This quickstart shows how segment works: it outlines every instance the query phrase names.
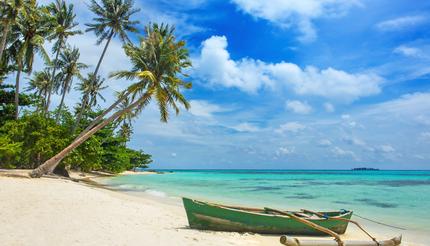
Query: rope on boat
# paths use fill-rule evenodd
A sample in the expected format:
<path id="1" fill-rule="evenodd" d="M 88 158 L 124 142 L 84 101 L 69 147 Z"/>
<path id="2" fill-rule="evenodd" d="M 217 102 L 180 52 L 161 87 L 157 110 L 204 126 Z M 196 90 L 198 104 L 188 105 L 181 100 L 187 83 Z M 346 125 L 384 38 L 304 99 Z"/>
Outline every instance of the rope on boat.
<path id="1" fill-rule="evenodd" d="M 359 215 L 354 212 L 353 215 L 365 220 L 375 223 L 389 227 L 402 230 L 406 230 L 408 229 L 404 228 L 396 226 L 391 225 L 381 222 L 367 218 Z"/>

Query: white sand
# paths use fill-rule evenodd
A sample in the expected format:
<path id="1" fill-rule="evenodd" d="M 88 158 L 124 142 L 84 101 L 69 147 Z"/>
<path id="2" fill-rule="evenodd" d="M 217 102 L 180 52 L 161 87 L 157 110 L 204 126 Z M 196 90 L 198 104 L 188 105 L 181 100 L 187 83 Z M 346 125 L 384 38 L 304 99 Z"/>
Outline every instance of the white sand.
<path id="1" fill-rule="evenodd" d="M 279 245 L 279 236 L 267 236 L 220 232 L 209 232 L 187 229 L 187 222 L 185 212 L 181 206 L 143 197 L 137 197 L 66 180 L 45 178 L 33 179 L 4 177 L 0 176 L 0 245 L 103 245 L 220 245 Z M 350 226 L 347 233 L 343 238 L 363 239 L 362 235 Z M 386 238 L 394 236 L 396 232 L 386 232 L 380 231 L 376 235 Z M 429 244 L 405 243 L 401 245 L 425 245 Z"/>

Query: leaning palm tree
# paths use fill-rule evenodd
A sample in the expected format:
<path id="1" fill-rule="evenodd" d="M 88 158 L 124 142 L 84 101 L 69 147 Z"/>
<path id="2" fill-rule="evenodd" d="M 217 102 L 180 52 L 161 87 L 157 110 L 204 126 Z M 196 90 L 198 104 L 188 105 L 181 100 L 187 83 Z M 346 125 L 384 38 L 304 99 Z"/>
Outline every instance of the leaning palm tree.
<path id="1" fill-rule="evenodd" d="M 127 32 L 138 32 L 135 26 L 140 22 L 130 20 L 132 15 L 140 11 L 140 9 L 133 8 L 133 0 L 101 0 L 101 5 L 95 0 L 91 0 L 89 7 L 92 12 L 97 15 L 97 18 L 92 18 L 96 23 L 87 24 L 86 32 L 94 32 L 98 38 L 97 45 L 99 45 L 106 40 L 106 44 L 100 57 L 94 72 L 94 76 L 97 76 L 102 61 L 109 45 L 113 37 L 117 35 L 119 36 L 122 42 L 126 43 L 130 42 Z"/>
<path id="2" fill-rule="evenodd" d="M 167 122 L 169 115 L 169 107 L 173 108 L 178 115 L 179 111 L 178 103 L 182 104 L 188 110 L 190 106 L 181 92 L 183 88 L 187 89 L 191 88 L 191 84 L 182 80 L 188 75 L 183 73 L 183 70 L 191 66 L 188 51 L 185 47 L 185 41 L 176 41 L 173 32 L 173 28 L 166 25 L 160 25 L 154 24 L 146 27 L 146 37 L 141 38 L 139 47 L 131 44 L 126 45 L 125 50 L 133 66 L 130 71 L 122 71 L 114 73 L 110 76 L 117 78 L 126 78 L 130 80 L 139 80 L 126 89 L 130 94 L 132 102 L 128 107 L 117 111 L 74 141 L 59 153 L 32 171 L 31 177 L 39 177 L 53 169 L 60 161 L 81 144 L 101 129 L 131 111 L 140 112 L 154 99 L 158 105 L 160 113 L 160 118 L 162 122 Z"/>
<path id="3" fill-rule="evenodd" d="M 3 53 L 6 48 L 6 43 L 8 38 L 8 34 L 10 30 L 11 26 L 15 24 L 18 14 L 21 10 L 24 4 L 24 0 L 4 0 L 0 3 L 1 15 L 0 17 L 1 19 L 0 23 L 2 23 L 3 29 L 1 34 L 0 47 L 0 62 L 3 58 Z"/>
<path id="4" fill-rule="evenodd" d="M 38 107 L 37 111 L 39 111 L 40 104 L 43 108 L 46 103 L 47 95 L 47 94 L 50 87 L 51 80 L 49 72 L 46 68 L 45 70 L 37 72 L 36 71 L 31 79 L 30 78 L 29 84 L 27 88 L 28 91 L 34 91 L 36 96 L 41 99 L 41 101 L 38 105 Z"/>
<path id="5" fill-rule="evenodd" d="M 48 40 L 56 40 L 51 51 L 56 54 L 53 63 L 51 78 L 54 79 L 55 77 L 57 68 L 60 67 L 58 63 L 58 59 L 61 51 L 65 48 L 66 41 L 69 37 L 83 33 L 80 31 L 75 29 L 78 25 L 78 23 L 74 21 L 76 16 L 73 9 L 74 8 L 73 4 L 67 5 L 64 0 L 57 0 L 46 7 L 47 9 L 53 17 L 53 21 L 51 23 L 53 31 L 51 35 L 48 38 Z M 51 96 L 53 89 L 52 87 L 48 92 L 48 97 L 47 102 L 45 106 L 45 114 L 47 114 L 51 100 Z"/>
<path id="6" fill-rule="evenodd" d="M 49 57 L 46 52 L 43 46 L 45 39 L 51 32 L 49 24 L 51 20 L 50 16 L 43 11 L 37 5 L 35 1 L 30 0 L 30 1 L 26 3 L 24 7 L 26 10 L 19 13 L 16 23 L 13 27 L 11 36 L 14 37 L 9 48 L 11 56 L 16 65 L 16 78 L 15 101 L 15 119 L 18 119 L 19 109 L 19 93 L 20 77 L 22 72 L 25 71 L 29 74 L 31 73 L 33 66 L 35 54 L 40 54 L 45 61 L 45 63 L 50 63 Z"/>
<path id="7" fill-rule="evenodd" d="M 80 53 L 78 48 L 69 49 L 71 48 L 66 48 L 60 55 L 58 59 L 58 65 L 61 69 L 60 74 L 62 78 L 62 83 L 60 87 L 61 95 L 61 99 L 56 117 L 56 121 L 58 122 L 61 111 L 64 104 L 64 100 L 67 93 L 69 93 L 72 86 L 73 81 L 74 77 L 75 77 L 82 81 L 83 79 L 81 74 L 81 70 L 88 67 L 84 64 L 79 62 Z M 48 99 L 49 101 L 49 96 Z"/>

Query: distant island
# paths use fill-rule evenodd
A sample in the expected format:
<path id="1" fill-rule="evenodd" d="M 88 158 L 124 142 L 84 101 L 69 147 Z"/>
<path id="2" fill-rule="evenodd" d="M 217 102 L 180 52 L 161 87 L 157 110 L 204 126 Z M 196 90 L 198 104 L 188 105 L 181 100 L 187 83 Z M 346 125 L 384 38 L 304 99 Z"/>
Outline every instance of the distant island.
<path id="1" fill-rule="evenodd" d="M 355 171 L 378 171 L 381 169 L 374 168 L 360 167 L 358 168 L 353 168 L 350 170 Z"/>

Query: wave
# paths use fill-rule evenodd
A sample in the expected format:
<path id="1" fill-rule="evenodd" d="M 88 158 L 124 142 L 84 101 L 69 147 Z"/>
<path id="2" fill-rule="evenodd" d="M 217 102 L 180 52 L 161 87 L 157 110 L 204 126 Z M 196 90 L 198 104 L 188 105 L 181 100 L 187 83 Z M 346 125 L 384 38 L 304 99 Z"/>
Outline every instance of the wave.
<path id="1" fill-rule="evenodd" d="M 161 197 L 167 197 L 167 194 L 165 192 L 154 190 L 148 189 L 144 191 L 146 192 L 145 193 L 152 196 Z"/>

